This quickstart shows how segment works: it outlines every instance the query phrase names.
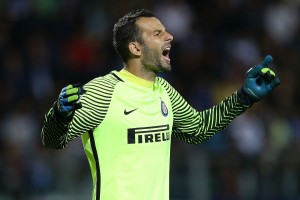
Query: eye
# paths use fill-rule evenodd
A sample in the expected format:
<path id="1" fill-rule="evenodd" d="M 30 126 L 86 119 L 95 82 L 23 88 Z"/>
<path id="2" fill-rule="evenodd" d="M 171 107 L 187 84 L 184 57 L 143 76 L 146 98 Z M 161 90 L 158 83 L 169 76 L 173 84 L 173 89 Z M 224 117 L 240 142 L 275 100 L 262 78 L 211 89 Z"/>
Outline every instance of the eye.
<path id="1" fill-rule="evenodd" d="M 154 34 L 154 36 L 159 36 L 161 32 L 162 31 L 155 31 Z"/>

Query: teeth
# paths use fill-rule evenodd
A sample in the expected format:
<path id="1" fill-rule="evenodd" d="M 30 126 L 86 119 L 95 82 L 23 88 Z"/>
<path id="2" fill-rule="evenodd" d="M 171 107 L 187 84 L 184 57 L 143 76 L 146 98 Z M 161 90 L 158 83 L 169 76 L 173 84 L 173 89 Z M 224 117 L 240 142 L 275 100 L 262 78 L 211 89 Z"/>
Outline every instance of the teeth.
<path id="1" fill-rule="evenodd" d="M 164 49 L 170 51 L 170 48 L 172 47 L 168 47 Z"/>

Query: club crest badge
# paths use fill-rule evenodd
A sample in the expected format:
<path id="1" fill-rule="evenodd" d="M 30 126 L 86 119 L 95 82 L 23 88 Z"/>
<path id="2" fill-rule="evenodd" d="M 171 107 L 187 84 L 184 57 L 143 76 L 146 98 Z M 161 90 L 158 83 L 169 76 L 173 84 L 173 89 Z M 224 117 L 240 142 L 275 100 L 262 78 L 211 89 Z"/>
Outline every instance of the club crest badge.
<path id="1" fill-rule="evenodd" d="M 168 109 L 166 105 L 163 101 L 162 99 L 161 102 L 161 110 L 162 114 L 164 117 L 168 116 Z"/>

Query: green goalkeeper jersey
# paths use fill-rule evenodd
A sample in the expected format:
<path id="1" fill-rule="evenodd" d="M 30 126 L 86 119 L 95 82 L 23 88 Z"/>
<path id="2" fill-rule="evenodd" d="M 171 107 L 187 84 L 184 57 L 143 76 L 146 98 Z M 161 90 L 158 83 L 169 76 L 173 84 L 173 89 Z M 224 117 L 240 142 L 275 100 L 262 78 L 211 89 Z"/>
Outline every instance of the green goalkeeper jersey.
<path id="1" fill-rule="evenodd" d="M 241 95 L 237 92 L 212 108 L 200 112 L 192 108 L 174 88 L 163 78 L 157 77 L 153 83 L 137 77 L 125 70 L 111 72 L 105 76 L 96 78 L 87 83 L 83 88 L 88 92 L 81 97 L 82 108 L 76 111 L 70 119 L 64 119 L 58 116 L 53 108 L 46 114 L 42 134 L 42 141 L 45 146 L 56 149 L 65 147 L 73 138 L 81 136 L 84 148 L 91 170 L 93 182 L 93 200 L 169 200 L 169 172 L 171 137 L 174 136 L 187 143 L 198 144 L 207 139 L 217 132 L 223 129 L 237 116 L 251 106 L 240 100 Z"/>

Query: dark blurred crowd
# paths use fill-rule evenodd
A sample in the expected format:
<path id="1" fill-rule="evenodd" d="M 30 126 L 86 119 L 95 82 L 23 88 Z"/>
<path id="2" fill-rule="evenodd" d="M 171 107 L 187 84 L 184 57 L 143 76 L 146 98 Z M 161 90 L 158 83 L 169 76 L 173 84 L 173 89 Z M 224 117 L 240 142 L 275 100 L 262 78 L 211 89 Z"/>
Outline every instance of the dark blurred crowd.
<path id="1" fill-rule="evenodd" d="M 0 199 L 6 200 L 91 199 L 92 182 L 88 164 L 81 146 L 80 138 L 73 141 L 64 150 L 49 150 L 42 147 L 40 136 L 44 115 L 49 109 L 57 98 L 61 88 L 71 83 L 85 83 L 91 79 L 122 68 L 122 64 L 112 45 L 112 28 L 117 19 L 133 9 L 140 8 L 147 8 L 155 12 L 167 29 L 174 37 L 171 54 L 172 73 L 162 74 L 196 109 L 203 110 L 216 104 L 242 86 L 245 72 L 251 67 L 260 63 L 266 54 L 272 54 L 274 61 L 271 67 L 281 79 L 281 84 L 275 91 L 234 121 L 229 127 L 206 142 L 198 146 L 188 145 L 174 138 L 172 142 L 170 195 L 172 200 L 300 200 L 300 121 L 299 105 L 300 95 L 300 82 L 296 82 L 300 69 L 300 1 L 296 0 L 134 0 L 127 1 L 117 0 L 71 0 L 1 0 L 0 5 L 0 85 L 1 92 L 0 105 Z"/>

